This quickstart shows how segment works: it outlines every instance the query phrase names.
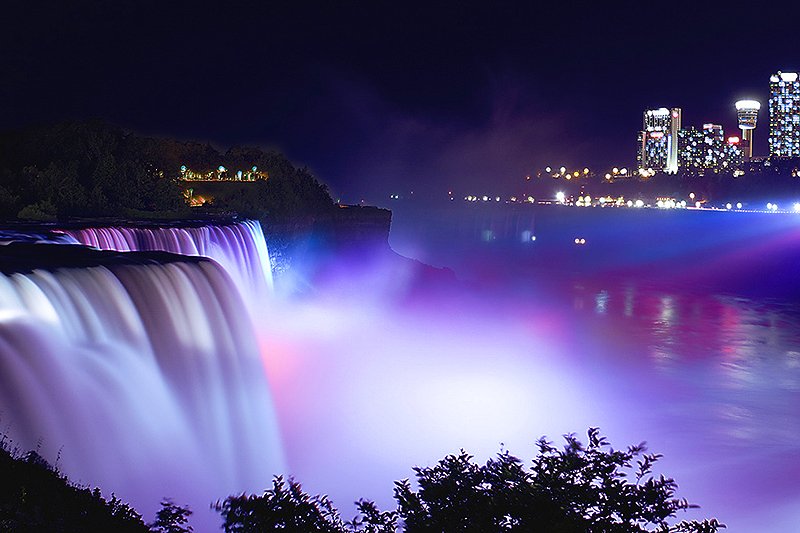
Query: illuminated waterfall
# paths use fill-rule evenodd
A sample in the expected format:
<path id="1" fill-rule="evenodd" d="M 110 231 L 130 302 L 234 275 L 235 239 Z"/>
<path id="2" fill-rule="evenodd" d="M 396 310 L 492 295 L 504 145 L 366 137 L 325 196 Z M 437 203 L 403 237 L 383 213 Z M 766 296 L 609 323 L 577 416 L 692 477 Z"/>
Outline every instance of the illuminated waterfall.
<path id="1" fill-rule="evenodd" d="M 0 247 L 0 263 L 6 273 L 0 275 L 0 426 L 23 450 L 41 446 L 41 454 L 52 461 L 60 456 L 58 466 L 72 479 L 101 486 L 132 502 L 140 511 L 151 514 L 160 497 L 171 496 L 198 509 L 207 508 L 209 502 L 229 494 L 262 489 L 274 473 L 283 472 L 283 454 L 263 364 L 245 302 L 270 289 L 269 260 L 259 224 L 249 223 L 187 228 L 96 228 L 66 232 L 77 240 L 97 247 L 124 250 L 160 250 L 214 258 L 186 257 L 157 252 L 122 253 L 54 244 L 10 244 Z"/>
<path id="2" fill-rule="evenodd" d="M 222 225 L 205 225 L 194 227 L 97 227 L 63 231 L 67 235 L 73 237 L 77 242 L 103 250 L 130 251 L 164 251 L 183 255 L 208 257 L 221 264 L 247 297 L 246 303 L 263 303 L 266 295 L 271 291 L 273 282 L 268 251 L 260 223 L 253 221 L 243 221 L 237 223 Z"/>

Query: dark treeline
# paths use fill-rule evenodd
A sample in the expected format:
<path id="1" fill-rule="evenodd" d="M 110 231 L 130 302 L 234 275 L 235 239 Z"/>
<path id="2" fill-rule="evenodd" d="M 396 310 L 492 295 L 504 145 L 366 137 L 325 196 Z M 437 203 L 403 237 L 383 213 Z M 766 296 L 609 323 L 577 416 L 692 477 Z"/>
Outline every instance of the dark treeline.
<path id="1" fill-rule="evenodd" d="M 568 533 L 630 533 L 635 532 L 686 533 L 713 533 L 725 527 L 715 519 L 674 522 L 678 513 L 695 506 L 676 496 L 677 484 L 672 478 L 654 474 L 653 467 L 661 455 L 646 453 L 644 443 L 615 451 L 596 428 L 590 428 L 586 445 L 572 435 L 565 436 L 566 443 L 561 449 L 541 438 L 537 444 L 539 452 L 528 467 L 505 450 L 481 465 L 465 452 L 445 457 L 432 467 L 414 467 L 415 483 L 405 480 L 396 482 L 394 492 L 397 508 L 384 512 L 368 499 L 357 502 L 358 516 L 346 522 L 327 497 L 307 495 L 297 481 L 276 476 L 271 488 L 258 495 L 233 495 L 211 506 L 220 513 L 225 533 L 284 531 L 299 533 L 321 532 L 332 533 L 433 533 L 533 532 Z M 0 532 L 50 531 L 187 533 L 193 530 L 189 522 L 190 510 L 165 499 L 153 522 L 147 525 L 134 510 L 116 498 L 105 500 L 98 489 L 78 488 L 35 453 L 12 453 L 0 442 Z"/>
<path id="2" fill-rule="evenodd" d="M 289 215 L 323 212 L 332 209 L 333 203 L 325 187 L 306 168 L 296 168 L 282 153 L 250 147 L 233 147 L 223 154 L 208 144 L 140 136 L 100 121 L 66 123 L 0 134 L 0 219 L 61 220 L 73 217 L 171 218 L 197 216 L 198 211 L 189 212 L 184 196 L 187 186 L 179 181 L 182 164 L 197 171 L 207 171 L 222 165 L 230 169 L 259 167 L 270 179 L 248 184 L 247 189 L 231 188 L 218 193 L 208 210 L 215 212 L 233 212 L 249 216 L 280 219 Z"/>

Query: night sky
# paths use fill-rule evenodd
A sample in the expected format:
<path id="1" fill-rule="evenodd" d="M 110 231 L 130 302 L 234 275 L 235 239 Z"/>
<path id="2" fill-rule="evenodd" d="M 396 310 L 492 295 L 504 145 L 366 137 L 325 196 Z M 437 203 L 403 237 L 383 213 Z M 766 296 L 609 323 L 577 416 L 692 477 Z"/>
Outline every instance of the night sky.
<path id="1" fill-rule="evenodd" d="M 609 7 L 602 3 L 540 2 L 217 2 L 210 6 L 197 2 L 124 2 L 17 2 L 5 6 L 0 44 L 0 128 L 7 129 L 68 119 L 102 118 L 140 133 L 209 141 L 222 150 L 237 143 L 279 148 L 298 164 L 308 165 L 342 200 L 378 200 L 392 193 L 509 192 L 537 167 L 560 164 L 601 167 L 633 163 L 635 138 L 645 107 L 683 107 L 684 126 L 713 122 L 723 124 L 729 134 L 735 134 L 734 100 L 753 96 L 766 105 L 769 74 L 800 69 L 800 8 L 795 2 L 631 2 Z M 756 155 L 766 154 L 767 112 L 762 110 L 756 136 Z"/>

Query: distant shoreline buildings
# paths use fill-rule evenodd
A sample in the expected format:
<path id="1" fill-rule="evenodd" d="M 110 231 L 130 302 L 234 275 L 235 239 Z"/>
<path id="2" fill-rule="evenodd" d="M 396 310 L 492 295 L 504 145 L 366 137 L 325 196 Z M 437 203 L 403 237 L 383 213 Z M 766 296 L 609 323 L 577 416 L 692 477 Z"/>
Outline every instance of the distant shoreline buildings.
<path id="1" fill-rule="evenodd" d="M 668 108 L 646 109 L 643 114 L 643 128 L 638 134 L 637 140 L 636 163 L 639 176 L 647 178 L 658 173 L 679 174 L 731 173 L 735 176 L 745 174 L 745 168 L 753 170 L 762 165 L 768 166 L 776 160 L 800 158 L 800 83 L 797 72 L 778 72 L 770 77 L 769 120 L 769 158 L 759 158 L 753 156 L 753 135 L 757 124 L 761 103 L 755 100 L 739 100 L 735 105 L 741 136 L 725 137 L 722 125 L 707 123 L 699 130 L 694 127 L 682 128 L 682 108 Z"/>

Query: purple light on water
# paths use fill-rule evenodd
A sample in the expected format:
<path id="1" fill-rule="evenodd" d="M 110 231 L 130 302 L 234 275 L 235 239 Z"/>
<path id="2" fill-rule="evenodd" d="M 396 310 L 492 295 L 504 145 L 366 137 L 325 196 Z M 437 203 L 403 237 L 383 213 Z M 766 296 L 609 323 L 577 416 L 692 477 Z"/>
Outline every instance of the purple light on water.
<path id="1" fill-rule="evenodd" d="M 452 283 L 421 294 L 415 286 L 416 266 L 381 253 L 331 265 L 318 276 L 319 292 L 303 299 L 273 297 L 265 307 L 244 287 L 265 286 L 252 265 L 268 265 L 259 226 L 233 231 L 202 230 L 191 234 L 217 240 L 215 262 L 68 269 L 7 277 L 0 282 L 2 352 L 25 354 L 4 359 L 0 379 L 25 386 L 25 390 L 1 389 L 50 434 L 74 438 L 65 450 L 78 446 L 86 426 L 98 436 L 73 459 L 80 479 L 115 491 L 148 514 L 165 494 L 192 504 L 201 523 L 217 524 L 206 507 L 209 500 L 245 490 L 265 489 L 272 473 L 294 473 L 309 491 L 329 493 L 347 516 L 352 501 L 363 496 L 389 506 L 393 480 L 411 476 L 412 465 L 429 464 L 462 447 L 484 459 L 504 447 L 526 460 L 533 456 L 535 439 L 600 426 L 617 447 L 647 439 L 654 451 L 665 453 L 663 471 L 679 480 L 680 494 L 703 507 L 687 517 L 718 516 L 734 530 L 790 531 L 797 518 L 800 417 L 795 407 L 800 399 L 800 320 L 790 307 L 721 295 L 683 283 L 652 286 L 635 281 L 653 266 L 645 251 L 633 250 L 623 260 L 630 278 L 607 275 L 619 266 L 604 255 L 609 237 L 628 226 L 578 228 L 592 243 L 578 259 L 599 258 L 603 268 L 576 281 L 543 275 L 545 291 L 490 276 L 488 284 Z M 759 242 L 765 255 L 773 256 L 794 242 L 792 229 L 752 225 L 751 234 L 715 229 L 714 239 L 743 248 Z M 717 261 L 734 261 L 721 255 L 697 260 L 709 240 L 693 243 L 679 239 L 683 246 L 665 249 L 667 264 L 693 266 L 677 270 L 673 280 L 699 279 Z M 57 413 L 51 394 L 69 395 L 79 384 L 88 385 L 72 422 L 42 413 Z M 139 447 L 123 448 L 130 465 L 106 461 L 117 442 L 127 445 L 132 427 L 142 427 Z M 520 247 L 516 220 L 506 217 L 493 226 L 499 239 L 508 233 Z M 537 219 L 537 254 L 555 240 L 545 223 Z M 151 239 L 188 244 L 174 227 Z M 108 242 L 139 242 L 126 231 L 107 234 Z M 442 245 L 417 242 L 419 253 L 442 252 Z M 541 276 L 515 255 L 521 273 Z M 152 480 L 162 475 L 162 492 L 153 495 Z M 466 266 L 495 274 L 478 259 Z M 126 427 L 119 427 L 119 412 L 130 412 Z M 498 263 L 510 252 L 494 247 Z M 735 262 L 744 271 L 751 267 L 741 257 Z M 137 474 L 139 461 L 150 468 Z M 246 307 L 252 319 L 241 320 Z"/>

